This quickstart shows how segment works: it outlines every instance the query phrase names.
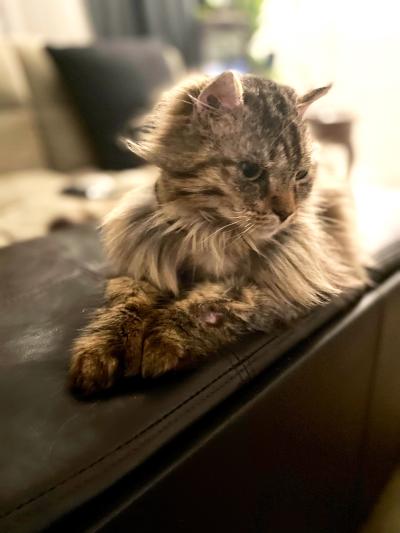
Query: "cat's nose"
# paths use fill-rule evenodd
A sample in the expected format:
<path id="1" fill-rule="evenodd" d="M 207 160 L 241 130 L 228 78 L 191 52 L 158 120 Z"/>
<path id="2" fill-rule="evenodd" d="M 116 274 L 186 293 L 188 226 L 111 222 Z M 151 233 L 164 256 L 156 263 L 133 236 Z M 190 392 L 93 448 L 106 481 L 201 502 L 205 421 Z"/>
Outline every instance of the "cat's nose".
<path id="1" fill-rule="evenodd" d="M 295 207 L 294 198 L 292 192 L 286 192 L 288 193 L 278 196 L 272 196 L 271 200 L 271 204 L 272 210 L 279 218 L 281 222 L 284 222 L 289 216 L 293 214 Z"/>
<path id="2" fill-rule="evenodd" d="M 281 210 L 274 209 L 273 211 L 279 218 L 281 222 L 284 222 L 289 216 L 293 214 L 293 211 L 289 211 Z"/>

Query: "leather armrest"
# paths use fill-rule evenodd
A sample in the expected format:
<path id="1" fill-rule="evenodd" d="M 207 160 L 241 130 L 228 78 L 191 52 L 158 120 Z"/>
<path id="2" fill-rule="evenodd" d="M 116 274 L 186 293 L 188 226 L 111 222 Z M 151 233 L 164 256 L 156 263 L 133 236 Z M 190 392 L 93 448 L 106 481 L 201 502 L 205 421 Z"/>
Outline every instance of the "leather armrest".
<path id="1" fill-rule="evenodd" d="M 234 346 L 229 346 L 217 357 L 212 357 L 200 368 L 183 376 L 167 377 L 151 383 L 133 382 L 105 401 L 83 402 L 73 397 L 66 389 L 66 379 L 71 341 L 87 319 L 89 312 L 101 302 L 104 283 L 103 261 L 96 236 L 91 229 L 80 228 L 0 250 L 0 267 L 2 312 L 0 318 L 0 344 L 1 348 L 0 399 L 2 423 L 1 455 L 3 462 L 0 484 L 0 529 L 6 531 L 35 531 L 43 529 L 97 495 L 137 468 L 172 439 L 264 370 L 290 349 L 354 304 L 361 296 L 354 294 L 354 301 L 339 299 L 320 309 L 316 309 L 292 328 L 276 335 L 256 334 L 244 338 Z M 376 250 L 375 280 L 379 283 L 399 266 L 399 234 L 395 235 L 380 251 Z M 368 305 L 368 295 L 358 305 Z"/>

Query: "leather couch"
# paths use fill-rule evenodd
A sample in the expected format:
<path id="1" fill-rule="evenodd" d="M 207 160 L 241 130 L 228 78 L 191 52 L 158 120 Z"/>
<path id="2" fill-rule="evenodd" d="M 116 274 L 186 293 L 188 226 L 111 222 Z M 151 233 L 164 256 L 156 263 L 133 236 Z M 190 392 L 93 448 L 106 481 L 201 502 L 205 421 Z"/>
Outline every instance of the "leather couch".
<path id="1" fill-rule="evenodd" d="M 375 284 L 351 302 L 338 299 L 314 312 L 280 335 L 254 334 L 227 348 L 194 372 L 145 383 L 133 380 L 115 394 L 95 401 L 79 401 L 65 387 L 71 341 L 101 300 L 105 271 L 97 236 L 91 228 L 82 227 L 0 249 L 0 397 L 1 421 L 0 532 L 69 531 L 211 532 L 332 533 L 356 531 L 399 458 L 400 434 L 400 248 L 399 191 L 363 188 L 357 190 L 362 237 L 376 258 L 371 274 Z"/>

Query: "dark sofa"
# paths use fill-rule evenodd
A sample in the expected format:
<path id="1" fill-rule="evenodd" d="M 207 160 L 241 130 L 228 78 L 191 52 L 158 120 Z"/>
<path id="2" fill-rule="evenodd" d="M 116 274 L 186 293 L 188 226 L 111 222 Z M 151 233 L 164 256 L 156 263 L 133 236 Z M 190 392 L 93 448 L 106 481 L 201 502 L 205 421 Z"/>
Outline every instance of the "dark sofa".
<path id="1" fill-rule="evenodd" d="M 370 236 L 376 262 L 371 272 L 375 284 L 352 302 L 337 300 L 313 312 L 283 334 L 254 334 L 227 348 L 196 371 L 147 383 L 132 381 L 116 394 L 94 402 L 75 399 L 65 386 L 71 340 L 88 319 L 89 312 L 101 302 L 105 270 L 97 236 L 92 229 L 83 227 L 0 249 L 0 356 L 1 462 L 0 491 L 2 532 L 65 531 L 212 532 L 333 533 L 353 531 L 365 516 L 399 458 L 400 431 L 400 240 L 398 192 L 381 190 L 371 196 L 374 202 L 373 236 L 366 228 L 364 240 Z M 363 229 L 371 222 L 368 205 L 364 205 Z"/>

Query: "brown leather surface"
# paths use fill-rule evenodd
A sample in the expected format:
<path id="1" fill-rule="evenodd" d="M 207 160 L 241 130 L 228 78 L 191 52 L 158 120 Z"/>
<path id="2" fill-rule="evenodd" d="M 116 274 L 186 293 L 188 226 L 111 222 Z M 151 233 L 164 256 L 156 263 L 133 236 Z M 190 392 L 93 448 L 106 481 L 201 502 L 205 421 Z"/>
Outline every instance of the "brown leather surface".
<path id="1" fill-rule="evenodd" d="M 92 231 L 80 229 L 13 246 L 0 251 L 0 297 L 2 305 L 0 320 L 0 395 L 2 436 L 0 446 L 2 465 L 0 487 L 0 531 L 40 531 L 57 519 L 94 497 L 137 468 L 179 434 L 268 367 L 281 356 L 350 305 L 339 300 L 320 310 L 316 310 L 290 330 L 275 338 L 262 334 L 252 335 L 207 362 L 203 367 L 182 377 L 167 378 L 148 384 L 133 382 L 117 394 L 104 401 L 82 402 L 70 395 L 65 386 L 71 340 L 86 321 L 90 310 L 100 303 L 103 285 L 103 265 L 98 243 Z M 378 279 L 386 278 L 399 263 L 399 249 L 394 236 L 391 254 L 382 253 Z M 359 305 L 368 305 L 368 293 Z"/>
<path id="2" fill-rule="evenodd" d="M 143 490 L 133 495 L 131 478 L 131 493 L 114 516 L 110 515 L 95 529 L 111 533 L 135 530 L 145 533 L 195 533 L 228 531 L 238 533 L 353 533 L 365 511 L 364 482 L 376 477 L 376 471 L 387 477 L 389 471 L 381 464 L 387 454 L 381 449 L 371 470 L 362 460 L 369 445 L 365 436 L 368 429 L 375 430 L 368 421 L 368 414 L 375 390 L 373 382 L 382 346 L 380 326 L 385 310 L 399 302 L 400 274 L 384 283 L 347 313 L 280 358 L 278 362 L 256 378 L 222 410 L 222 414 L 212 423 L 209 417 L 189 451 L 170 461 L 164 474 Z M 393 432 L 387 442 L 400 444 L 400 435 Z M 400 417 L 400 404 L 391 412 L 391 419 Z M 399 401 L 398 386 L 392 401 Z M 397 342 L 391 343 L 400 350 L 400 338 Z M 375 440 L 384 433 L 377 430 Z M 378 451 L 373 446 L 371 453 Z"/>
<path id="3" fill-rule="evenodd" d="M 400 278 L 399 283 L 392 289 L 382 313 L 381 320 L 379 357 L 376 358 L 371 390 L 370 407 L 368 415 L 368 428 L 363 456 L 363 474 L 360 480 L 360 494 L 365 508 L 373 504 L 377 494 L 382 488 L 387 479 L 387 472 L 391 472 L 399 464 L 400 454 L 400 332 L 399 328 L 400 314 Z"/>

